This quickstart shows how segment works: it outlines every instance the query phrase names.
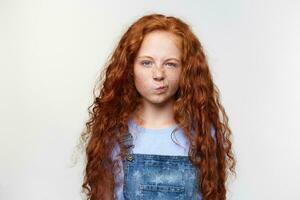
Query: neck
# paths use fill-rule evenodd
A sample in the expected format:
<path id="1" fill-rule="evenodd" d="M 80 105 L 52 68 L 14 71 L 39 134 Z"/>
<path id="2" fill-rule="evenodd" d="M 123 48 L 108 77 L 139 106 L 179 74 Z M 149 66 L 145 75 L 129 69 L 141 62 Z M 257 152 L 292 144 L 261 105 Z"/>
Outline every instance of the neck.
<path id="1" fill-rule="evenodd" d="M 175 124 L 173 109 L 174 101 L 170 101 L 164 105 L 160 104 L 155 104 L 143 103 L 135 112 L 132 117 L 135 122 L 140 126 L 147 128 L 161 128 L 168 127 Z"/>

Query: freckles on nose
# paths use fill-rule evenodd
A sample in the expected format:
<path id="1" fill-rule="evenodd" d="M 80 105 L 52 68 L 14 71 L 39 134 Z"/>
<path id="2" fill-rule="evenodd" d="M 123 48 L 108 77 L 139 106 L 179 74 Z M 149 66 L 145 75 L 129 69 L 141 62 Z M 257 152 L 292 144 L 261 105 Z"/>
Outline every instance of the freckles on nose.
<path id="1" fill-rule="evenodd" d="M 164 69 L 162 68 L 160 68 L 156 67 L 158 68 L 154 67 L 152 71 L 153 74 L 163 74 L 164 73 Z"/>

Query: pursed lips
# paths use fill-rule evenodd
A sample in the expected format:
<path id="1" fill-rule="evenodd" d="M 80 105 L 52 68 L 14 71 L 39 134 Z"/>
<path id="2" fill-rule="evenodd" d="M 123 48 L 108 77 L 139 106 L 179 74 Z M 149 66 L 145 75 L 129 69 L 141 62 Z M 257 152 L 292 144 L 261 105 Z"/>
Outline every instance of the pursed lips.
<path id="1" fill-rule="evenodd" d="M 166 87 L 167 86 L 161 86 L 159 87 L 155 88 L 157 89 L 162 89 Z"/>

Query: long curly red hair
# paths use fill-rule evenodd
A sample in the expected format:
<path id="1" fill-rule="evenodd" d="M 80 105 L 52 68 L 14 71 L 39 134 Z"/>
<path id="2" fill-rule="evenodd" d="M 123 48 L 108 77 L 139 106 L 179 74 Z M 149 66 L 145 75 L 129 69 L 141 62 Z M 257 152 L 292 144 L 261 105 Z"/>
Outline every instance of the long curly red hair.
<path id="1" fill-rule="evenodd" d="M 231 131 L 228 124 L 228 118 L 219 100 L 219 90 L 213 82 L 206 57 L 201 44 L 191 30 L 190 26 L 178 18 L 159 14 L 150 14 L 142 17 L 133 23 L 121 38 L 114 51 L 105 65 L 98 84 L 94 89 L 94 99 L 92 105 L 88 106 L 89 117 L 84 130 L 81 134 L 81 139 L 84 144 L 86 156 L 86 164 L 82 188 L 89 200 L 116 199 L 115 189 L 118 184 L 116 178 L 120 169 L 119 161 L 111 159 L 114 146 L 119 145 L 122 160 L 127 150 L 119 141 L 128 132 L 128 121 L 132 113 L 134 113 L 141 102 L 141 97 L 135 88 L 133 76 L 133 63 L 145 36 L 152 31 L 161 30 L 175 34 L 181 39 L 182 69 L 178 90 L 175 96 L 176 100 L 173 107 L 175 121 L 183 130 L 190 142 L 189 158 L 198 171 L 199 188 L 204 200 L 226 200 L 226 182 L 229 172 L 235 173 L 235 160 L 232 152 Z M 215 131 L 215 141 L 211 134 L 211 125 Z"/>

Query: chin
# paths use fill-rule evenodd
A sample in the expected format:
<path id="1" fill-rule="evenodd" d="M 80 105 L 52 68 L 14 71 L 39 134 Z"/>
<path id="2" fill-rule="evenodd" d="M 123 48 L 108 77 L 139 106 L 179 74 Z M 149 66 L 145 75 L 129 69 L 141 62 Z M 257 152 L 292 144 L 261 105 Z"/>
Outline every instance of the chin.
<path id="1" fill-rule="evenodd" d="M 172 99 L 169 97 L 159 97 L 161 98 L 152 99 L 147 101 L 153 104 L 162 105 L 167 103 L 171 101 Z"/>

